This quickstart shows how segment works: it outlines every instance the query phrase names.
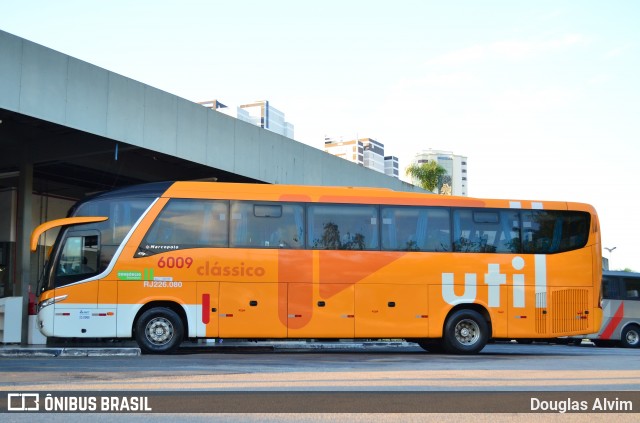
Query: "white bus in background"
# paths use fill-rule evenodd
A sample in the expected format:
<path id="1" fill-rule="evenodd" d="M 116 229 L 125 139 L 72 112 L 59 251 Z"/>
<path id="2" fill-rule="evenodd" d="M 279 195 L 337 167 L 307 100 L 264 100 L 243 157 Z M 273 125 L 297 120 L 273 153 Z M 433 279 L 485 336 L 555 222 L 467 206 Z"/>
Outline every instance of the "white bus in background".
<path id="1" fill-rule="evenodd" d="M 602 324 L 599 332 L 584 337 L 591 340 L 597 346 L 620 346 L 630 348 L 640 348 L 640 273 L 616 271 L 603 271 L 602 290 L 602 307 L 603 311 Z"/>

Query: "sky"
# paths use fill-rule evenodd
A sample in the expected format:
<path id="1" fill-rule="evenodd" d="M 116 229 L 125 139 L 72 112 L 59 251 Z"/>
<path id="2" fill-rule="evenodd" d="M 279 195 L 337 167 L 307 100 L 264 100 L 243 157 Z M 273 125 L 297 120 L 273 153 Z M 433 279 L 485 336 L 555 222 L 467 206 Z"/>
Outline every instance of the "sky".
<path id="1" fill-rule="evenodd" d="M 633 0 L 474 1 L 408 0 L 238 1 L 94 0 L 0 0 L 0 29 L 192 101 L 218 100 L 234 106 L 255 100 L 269 100 L 295 127 L 295 140 L 322 149 L 325 137 L 370 137 L 385 144 L 385 154 L 399 156 L 401 174 L 417 151 L 432 148 L 468 157 L 468 192 L 475 197 L 585 202 L 595 206 L 601 222 L 603 247 L 616 248 L 613 252 L 604 251 L 612 269 L 640 269 L 640 225 L 635 223 L 640 205 L 640 2 Z"/>

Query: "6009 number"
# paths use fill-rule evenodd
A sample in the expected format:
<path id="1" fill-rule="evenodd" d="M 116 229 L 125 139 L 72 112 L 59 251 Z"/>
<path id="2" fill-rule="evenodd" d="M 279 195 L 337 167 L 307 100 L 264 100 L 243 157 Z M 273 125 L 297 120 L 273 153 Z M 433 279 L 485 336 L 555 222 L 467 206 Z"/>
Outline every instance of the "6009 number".
<path id="1" fill-rule="evenodd" d="M 157 264 L 158 268 L 190 268 L 193 263 L 193 259 L 190 257 L 161 257 Z"/>

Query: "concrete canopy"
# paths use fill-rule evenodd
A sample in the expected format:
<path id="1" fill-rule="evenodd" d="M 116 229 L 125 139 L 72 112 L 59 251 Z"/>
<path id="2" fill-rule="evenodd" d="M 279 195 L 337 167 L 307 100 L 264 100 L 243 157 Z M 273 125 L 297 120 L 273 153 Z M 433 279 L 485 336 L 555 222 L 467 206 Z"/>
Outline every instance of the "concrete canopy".
<path id="1" fill-rule="evenodd" d="M 86 193 L 142 182 L 162 180 L 199 179 L 239 182 L 256 182 L 313 185 L 352 185 L 386 187 L 398 190 L 416 190 L 412 185 L 337 158 L 317 149 L 225 115 L 192 102 L 7 33 L 0 30 L 0 148 L 0 187 L 15 184 L 11 179 L 23 161 L 31 162 L 34 173 L 34 189 L 75 199 Z"/>
<path id="2" fill-rule="evenodd" d="M 155 151 L 112 140 L 92 134 L 0 109 L 0 140 L 3 153 L 0 157 L 0 188 L 17 187 L 20 164 L 25 161 L 33 165 L 33 192 L 64 198 L 79 199 L 86 195 L 123 186 L 147 182 L 167 180 L 214 180 L 238 182 L 257 182 L 259 181 Z"/>

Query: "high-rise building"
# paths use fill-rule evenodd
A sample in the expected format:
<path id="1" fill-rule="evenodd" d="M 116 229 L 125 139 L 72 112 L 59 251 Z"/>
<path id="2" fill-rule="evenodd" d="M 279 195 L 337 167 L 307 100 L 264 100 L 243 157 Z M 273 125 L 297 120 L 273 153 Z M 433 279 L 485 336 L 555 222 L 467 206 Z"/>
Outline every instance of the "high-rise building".
<path id="1" fill-rule="evenodd" d="M 396 177 L 394 178 L 399 178 L 399 162 L 397 156 L 384 156 L 384 173 L 389 176 Z"/>
<path id="2" fill-rule="evenodd" d="M 374 140 L 370 138 L 363 138 L 358 140 L 363 143 L 364 151 L 364 166 L 371 169 L 384 174 L 384 145 L 378 141 Z"/>
<path id="3" fill-rule="evenodd" d="M 468 196 L 467 157 L 453 154 L 453 152 L 447 151 L 429 149 L 418 152 L 411 163 L 416 164 L 420 164 L 434 161 L 444 168 L 447 173 L 441 180 L 436 190 L 437 193 L 461 196 Z M 417 184 L 417 180 L 413 180 L 413 184 Z"/>
<path id="4" fill-rule="evenodd" d="M 238 119 L 243 120 L 271 131 L 293 139 L 294 135 L 294 126 L 285 120 L 285 114 L 281 111 L 270 105 L 269 101 L 265 100 L 244 104 L 239 106 L 239 108 L 248 113 L 248 120 L 246 114 L 238 112 Z"/>
<path id="5" fill-rule="evenodd" d="M 398 164 L 398 159 L 394 156 L 385 156 L 384 151 L 384 145 L 379 141 L 369 138 L 359 138 L 355 140 L 343 141 L 328 137 L 325 137 L 325 152 L 342 158 L 384 174 L 397 178 L 399 177 Z"/>
<path id="6" fill-rule="evenodd" d="M 351 140 L 347 141 L 337 140 L 329 137 L 325 137 L 325 146 L 324 151 L 328 153 L 360 165 L 364 166 L 364 144 L 359 140 Z"/>
<path id="7" fill-rule="evenodd" d="M 292 139 L 294 138 L 294 125 L 286 121 L 284 113 L 270 105 L 269 101 L 263 100 L 245 104 L 239 106 L 234 108 L 228 107 L 217 100 L 212 100 L 198 103 L 200 104 L 241 120 L 266 129 Z"/>

